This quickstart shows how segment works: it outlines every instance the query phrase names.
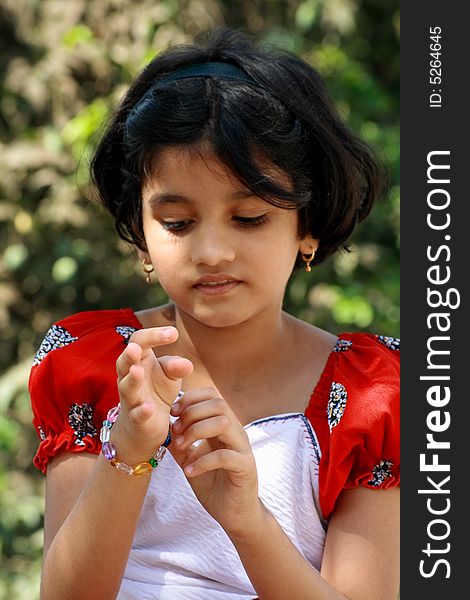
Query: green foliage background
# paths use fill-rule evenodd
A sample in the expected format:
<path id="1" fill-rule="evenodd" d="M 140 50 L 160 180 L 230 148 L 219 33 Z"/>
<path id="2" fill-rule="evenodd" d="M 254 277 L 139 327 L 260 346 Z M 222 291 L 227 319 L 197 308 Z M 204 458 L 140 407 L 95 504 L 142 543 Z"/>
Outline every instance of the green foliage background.
<path id="1" fill-rule="evenodd" d="M 0 599 L 32 600 L 37 597 L 42 539 L 44 478 L 30 465 L 37 442 L 33 431 L 26 383 L 32 359 L 49 325 L 63 316 L 81 310 L 131 306 L 138 309 L 164 302 L 164 294 L 157 286 L 147 289 L 135 254 L 116 237 L 111 220 L 92 201 L 87 176 L 87 162 L 97 128 L 140 68 L 156 53 L 173 43 L 186 41 L 202 31 L 224 24 L 257 34 L 266 41 L 292 49 L 316 65 L 324 75 L 342 114 L 376 149 L 390 170 L 391 189 L 353 238 L 352 252 L 340 254 L 327 264 L 314 269 L 310 275 L 298 272 L 289 284 L 285 307 L 300 317 L 335 332 L 360 329 L 398 336 L 399 316 L 399 135 L 398 112 L 399 70 L 399 17 L 397 0 L 244 0 L 237 2 L 226 0 L 0 0 L 0 564 Z"/>

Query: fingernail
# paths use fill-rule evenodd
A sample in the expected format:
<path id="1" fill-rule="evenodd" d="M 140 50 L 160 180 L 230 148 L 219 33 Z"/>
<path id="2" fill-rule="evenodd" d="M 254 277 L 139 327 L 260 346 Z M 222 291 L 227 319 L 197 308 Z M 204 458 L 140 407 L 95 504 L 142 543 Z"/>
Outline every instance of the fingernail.
<path id="1" fill-rule="evenodd" d="M 173 438 L 174 443 L 179 446 L 181 446 L 184 440 L 183 436 L 177 436 Z"/>
<path id="2" fill-rule="evenodd" d="M 181 422 L 182 421 L 178 420 L 172 426 L 173 431 L 177 432 L 181 430 Z"/>
<path id="3" fill-rule="evenodd" d="M 194 471 L 194 467 L 191 465 L 184 467 L 184 471 L 188 474 L 192 473 Z"/>
<path id="4" fill-rule="evenodd" d="M 165 328 L 162 332 L 162 336 L 164 340 L 168 340 L 172 339 L 174 335 L 173 330 L 172 328 Z"/>
<path id="5" fill-rule="evenodd" d="M 175 415 L 179 413 L 181 406 L 179 402 L 175 402 L 172 406 L 170 411 L 172 415 Z"/>

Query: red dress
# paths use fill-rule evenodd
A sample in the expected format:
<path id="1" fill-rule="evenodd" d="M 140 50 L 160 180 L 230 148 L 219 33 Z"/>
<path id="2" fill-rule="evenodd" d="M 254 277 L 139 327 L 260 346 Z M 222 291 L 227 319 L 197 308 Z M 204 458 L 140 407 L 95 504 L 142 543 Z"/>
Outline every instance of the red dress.
<path id="1" fill-rule="evenodd" d="M 340 492 L 359 485 L 375 489 L 399 485 L 399 339 L 362 333 L 342 333 L 329 357 L 304 413 L 312 430 L 312 443 L 318 443 L 320 505 L 323 518 L 328 520 Z M 34 417 L 33 423 L 41 441 L 34 460 L 34 465 L 45 473 L 49 459 L 62 451 L 100 453 L 99 431 L 109 409 L 119 402 L 116 380 L 116 362 L 131 334 L 142 326 L 132 309 L 126 309 L 81 312 L 62 319 L 50 328 L 35 358 L 29 380 L 29 387 Z"/>

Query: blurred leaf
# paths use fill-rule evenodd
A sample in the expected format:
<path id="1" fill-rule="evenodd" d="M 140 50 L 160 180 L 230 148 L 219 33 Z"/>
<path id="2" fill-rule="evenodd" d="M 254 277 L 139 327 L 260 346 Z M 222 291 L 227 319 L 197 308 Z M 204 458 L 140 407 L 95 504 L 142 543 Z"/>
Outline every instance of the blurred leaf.
<path id="1" fill-rule="evenodd" d="M 83 24 L 78 24 L 71 28 L 63 35 L 62 39 L 63 45 L 67 47 L 72 48 L 81 43 L 88 42 L 93 39 L 93 34 L 89 27 Z"/>
<path id="2" fill-rule="evenodd" d="M 295 13 L 295 22 L 298 28 L 305 31 L 311 28 L 315 21 L 318 13 L 318 0 L 306 0 L 299 5 Z"/>
<path id="3" fill-rule="evenodd" d="M 348 297 L 342 296 L 334 305 L 332 309 L 334 315 L 338 323 L 347 324 L 353 323 L 360 328 L 367 328 L 371 323 L 373 319 L 373 309 L 362 296 L 358 296 Z"/>
<path id="4" fill-rule="evenodd" d="M 26 247 L 22 244 L 12 244 L 7 247 L 3 255 L 3 261 L 5 265 L 8 269 L 13 271 L 20 267 L 24 263 L 28 256 L 28 251 Z"/>
<path id="5" fill-rule="evenodd" d="M 65 143 L 73 146 L 74 151 L 77 156 L 82 153 L 90 139 L 94 135 L 101 125 L 107 113 L 107 107 L 105 102 L 101 99 L 97 99 L 81 110 L 76 116 L 72 118 L 62 130 L 62 137 Z"/>
<path id="6" fill-rule="evenodd" d="M 74 258 L 66 256 L 60 258 L 54 263 L 52 271 L 52 275 L 55 281 L 59 283 L 63 283 L 73 278 L 77 270 L 78 266 L 77 262 Z"/>
<path id="7" fill-rule="evenodd" d="M 20 432 L 20 428 L 18 424 L 11 420 L 7 419 L 0 415 L 0 449 L 8 450 L 12 450 L 14 445 L 15 438 Z"/>

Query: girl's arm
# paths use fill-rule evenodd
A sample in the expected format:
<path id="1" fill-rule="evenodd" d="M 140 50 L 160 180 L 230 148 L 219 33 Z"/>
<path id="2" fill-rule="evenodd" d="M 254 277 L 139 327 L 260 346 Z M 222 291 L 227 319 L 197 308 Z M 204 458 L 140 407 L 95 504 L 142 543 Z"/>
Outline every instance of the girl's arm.
<path id="1" fill-rule="evenodd" d="M 105 458 L 80 453 L 62 455 L 49 462 L 46 490 L 45 536 L 41 600 L 81 600 L 85 595 L 88 600 L 114 600 L 119 589 L 144 499 L 149 485 L 149 477 L 129 476 L 110 466 Z M 133 466 L 149 459 L 168 434 L 170 406 L 181 386 L 181 378 L 190 374 L 193 366 L 189 361 L 176 356 L 156 358 L 152 348 L 174 342 L 178 336 L 175 328 L 149 328 L 135 332 L 125 350 L 117 360 L 118 390 L 121 403 L 121 412 L 112 430 L 111 441 L 117 447 L 117 458 Z"/>
<path id="2" fill-rule="evenodd" d="M 362 487 L 342 492 L 329 523 L 321 575 L 304 559 L 290 541 L 273 516 L 265 509 L 257 527 L 242 537 L 231 537 L 249 577 L 258 595 L 260 600 L 282 600 L 289 597 L 298 600 L 397 600 L 399 589 L 399 488 L 387 490 L 369 490 Z"/>
<path id="3" fill-rule="evenodd" d="M 53 459 L 49 464 L 46 487 L 45 535 L 41 595 L 41 600 L 82 600 L 84 596 L 90 600 L 114 600 L 118 592 L 128 557 L 142 505 L 149 483 L 149 478 L 131 477 L 112 468 L 103 457 L 83 453 L 74 455 L 67 454 Z"/>

